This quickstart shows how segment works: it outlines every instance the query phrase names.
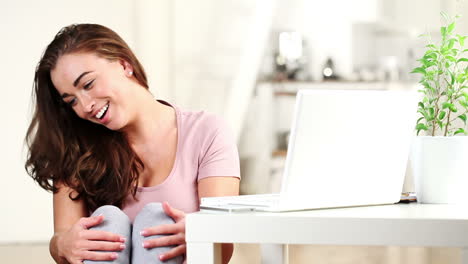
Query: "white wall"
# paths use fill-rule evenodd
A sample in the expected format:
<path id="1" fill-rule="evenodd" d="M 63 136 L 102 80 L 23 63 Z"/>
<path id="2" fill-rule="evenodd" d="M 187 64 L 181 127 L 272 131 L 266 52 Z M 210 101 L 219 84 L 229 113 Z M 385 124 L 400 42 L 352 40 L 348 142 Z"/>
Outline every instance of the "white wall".
<path id="1" fill-rule="evenodd" d="M 175 0 L 174 5 L 174 68 L 173 75 L 176 103 L 191 109 L 204 109 L 221 115 L 225 110 L 228 93 L 234 79 L 239 71 L 242 58 L 246 49 L 246 44 L 255 44 L 262 45 L 262 38 L 256 43 L 251 42 L 250 36 L 257 23 L 255 19 L 258 14 L 258 6 L 268 10 L 271 4 L 267 4 L 275 1 L 267 0 L 256 1 L 246 0 L 199 0 L 195 1 Z M 252 58 L 251 64 L 255 64 L 255 58 Z M 249 85 L 253 86 L 255 79 Z M 263 30 L 268 32 L 268 27 Z"/>
<path id="2" fill-rule="evenodd" d="M 144 65 L 148 64 L 147 71 L 153 91 L 164 97 L 170 97 L 170 69 L 164 65 L 168 65 L 169 22 L 167 17 L 170 0 L 147 1 L 113 0 L 94 1 L 90 0 L 72 1 L 50 0 L 32 1 L 2 1 L 0 5 L 0 49 L 2 53 L 0 67 L 1 88 L 0 105 L 0 117 L 2 121 L 0 132 L 0 161 L 2 189 L 0 193 L 0 243 L 28 241 L 48 241 L 53 231 L 51 194 L 46 192 L 36 185 L 24 170 L 25 152 L 23 148 L 23 141 L 31 115 L 31 94 L 34 71 L 40 57 L 46 46 L 61 27 L 74 23 L 98 23 L 112 28 L 134 49 Z M 148 5 L 154 12 L 148 9 L 143 12 Z M 135 12 L 137 8 L 139 12 L 137 17 Z"/>
<path id="3" fill-rule="evenodd" d="M 126 0 L 134 3 L 134 23 L 133 27 L 135 47 L 136 54 L 146 71 L 151 92 L 159 99 L 173 101 L 175 94 L 173 87 L 172 59 L 173 57 L 173 38 L 174 0 Z"/>
<path id="4" fill-rule="evenodd" d="M 190 109 L 210 111 L 224 117 L 234 133 L 235 137 L 239 136 L 250 99 L 253 92 L 259 67 L 270 29 L 276 4 L 276 0 L 235 0 L 199 0 L 195 1 L 174 0 L 174 39 L 174 61 L 173 76 L 175 96 L 175 103 Z"/>

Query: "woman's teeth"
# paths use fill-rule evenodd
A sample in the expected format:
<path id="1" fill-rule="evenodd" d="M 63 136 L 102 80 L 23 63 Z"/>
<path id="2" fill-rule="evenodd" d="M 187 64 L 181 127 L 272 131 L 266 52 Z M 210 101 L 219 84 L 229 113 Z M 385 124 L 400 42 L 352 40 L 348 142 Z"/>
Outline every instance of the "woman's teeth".
<path id="1" fill-rule="evenodd" d="M 101 119 L 102 118 L 104 114 L 107 110 L 109 106 L 109 104 L 108 104 L 102 108 L 95 116 L 97 119 Z"/>

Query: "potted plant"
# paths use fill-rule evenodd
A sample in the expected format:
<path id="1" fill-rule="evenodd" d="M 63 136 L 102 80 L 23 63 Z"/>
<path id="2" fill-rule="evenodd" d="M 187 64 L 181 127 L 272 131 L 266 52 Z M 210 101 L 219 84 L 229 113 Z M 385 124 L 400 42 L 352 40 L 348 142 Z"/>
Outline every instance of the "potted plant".
<path id="1" fill-rule="evenodd" d="M 414 141 L 411 160 L 417 198 L 420 203 L 468 203 L 468 139 L 467 135 L 468 89 L 468 72 L 467 59 L 468 49 L 464 49 L 466 37 L 454 33 L 456 21 L 459 17 L 449 18 L 446 13 L 441 13 L 445 23 L 440 29 L 440 42 L 434 43 L 429 34 L 422 35 L 428 37 L 429 42 L 426 46 L 425 53 L 419 61 L 421 65 L 411 71 L 422 75 L 420 81 L 421 87 L 420 91 L 423 95 L 422 99 L 418 104 L 418 112 L 422 115 L 416 122 L 417 136 Z"/>

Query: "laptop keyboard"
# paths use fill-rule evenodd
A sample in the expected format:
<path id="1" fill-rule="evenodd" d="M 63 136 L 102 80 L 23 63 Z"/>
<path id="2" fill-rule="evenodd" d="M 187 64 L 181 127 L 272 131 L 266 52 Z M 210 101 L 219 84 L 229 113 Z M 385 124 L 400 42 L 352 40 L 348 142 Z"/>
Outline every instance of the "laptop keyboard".
<path id="1" fill-rule="evenodd" d="M 279 194 L 263 194 L 259 195 L 247 195 L 235 196 L 221 197 L 217 197 L 201 198 L 201 204 L 205 206 L 212 206 L 233 205 L 243 205 L 252 206 L 267 207 L 271 207 L 276 206 L 279 202 L 279 198 L 280 198 Z"/>

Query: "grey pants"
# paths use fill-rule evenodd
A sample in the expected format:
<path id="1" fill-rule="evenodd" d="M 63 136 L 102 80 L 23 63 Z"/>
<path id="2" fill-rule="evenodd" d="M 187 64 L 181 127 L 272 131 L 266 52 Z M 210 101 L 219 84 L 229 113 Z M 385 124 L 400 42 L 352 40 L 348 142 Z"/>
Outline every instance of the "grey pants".
<path id="1" fill-rule="evenodd" d="M 84 263 L 89 264 L 93 263 L 104 264 L 114 263 L 117 264 L 158 264 L 162 263 L 173 264 L 179 264 L 183 262 L 183 257 L 181 256 L 163 262 L 159 260 L 159 255 L 170 250 L 174 246 L 162 247 L 158 247 L 150 249 L 143 248 L 142 244 L 144 240 L 160 237 L 166 235 L 159 235 L 144 237 L 139 233 L 145 228 L 160 225 L 175 223 L 173 219 L 166 215 L 160 203 L 149 203 L 142 209 L 136 217 L 133 224 L 133 226 L 126 214 L 122 212 L 119 208 L 110 205 L 102 206 L 95 210 L 92 216 L 96 216 L 102 214 L 104 215 L 104 221 L 100 225 L 90 228 L 90 230 L 102 230 L 118 234 L 126 237 L 125 249 L 118 253 L 119 257 L 115 260 L 111 261 L 99 261 L 85 260 Z"/>

